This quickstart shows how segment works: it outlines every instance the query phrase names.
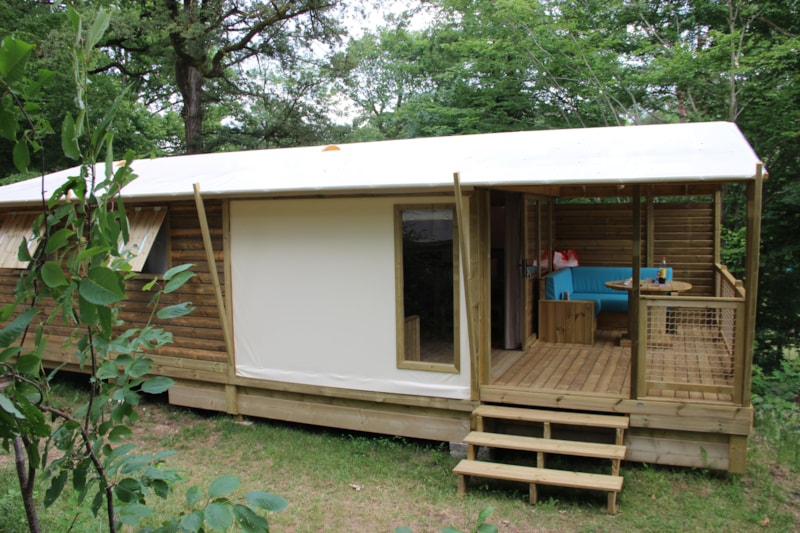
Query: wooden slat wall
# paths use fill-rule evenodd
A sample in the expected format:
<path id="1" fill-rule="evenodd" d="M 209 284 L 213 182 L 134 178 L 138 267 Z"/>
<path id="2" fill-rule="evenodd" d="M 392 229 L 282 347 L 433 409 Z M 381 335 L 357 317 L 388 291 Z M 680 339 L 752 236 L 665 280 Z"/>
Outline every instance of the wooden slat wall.
<path id="1" fill-rule="evenodd" d="M 707 203 L 675 204 L 655 204 L 654 217 L 655 229 L 654 260 L 658 261 L 664 255 L 673 270 L 673 277 L 688 281 L 694 286 L 688 295 L 714 295 L 714 207 L 712 202 Z"/>
<path id="2" fill-rule="evenodd" d="M 647 266 L 655 266 L 662 256 L 666 257 L 675 278 L 692 283 L 693 288 L 689 295 L 713 295 L 714 219 L 713 202 L 661 203 L 652 203 L 654 226 L 653 256 Z M 581 264 L 600 266 L 629 264 L 632 256 L 632 215 L 630 203 L 613 204 L 556 204 L 555 209 L 555 240 L 557 249 L 574 249 L 578 251 Z M 646 221 L 648 217 L 643 216 L 642 239 L 642 258 L 646 257 L 647 241 Z"/>
<path id="3" fill-rule="evenodd" d="M 171 267 L 190 262 L 195 265 L 192 269 L 196 276 L 175 293 L 163 295 L 161 304 L 165 306 L 190 301 L 196 309 L 187 316 L 166 321 L 159 324 L 173 334 L 174 342 L 160 350 L 157 354 L 199 360 L 227 362 L 224 339 L 208 263 L 203 245 L 196 207 L 192 202 L 169 205 L 169 221 L 171 248 Z M 138 289 L 150 280 L 151 276 L 141 275 L 128 283 L 128 296 L 122 316 L 129 328 L 143 325 L 149 310 L 147 304 L 151 296 Z M 222 202 L 206 202 L 205 207 L 211 234 L 219 278 L 225 291 L 222 221 Z"/>
<path id="4" fill-rule="evenodd" d="M 171 267 L 188 262 L 195 265 L 192 269 L 197 275 L 178 291 L 162 296 L 161 305 L 166 306 L 189 301 L 195 306 L 195 311 L 187 316 L 158 323 L 173 334 L 174 342 L 157 351 L 159 355 L 199 361 L 227 362 L 224 340 L 212 282 L 204 250 L 195 205 L 191 203 L 169 204 L 168 213 L 171 241 Z M 127 282 L 127 297 L 120 318 L 124 320 L 126 328 L 144 327 L 152 309 L 147 305 L 151 298 L 151 293 L 144 292 L 140 289 L 153 278 L 149 275 L 140 275 Z M 206 207 L 220 279 L 225 291 L 223 267 L 222 202 L 207 202 Z M 63 325 L 58 318 L 47 330 L 52 335 L 45 358 L 51 361 L 74 362 L 71 350 L 62 350 L 62 342 L 71 333 L 71 328 Z M 18 269 L 0 268 L 0 306 L 13 302 L 15 287 L 20 274 Z"/>

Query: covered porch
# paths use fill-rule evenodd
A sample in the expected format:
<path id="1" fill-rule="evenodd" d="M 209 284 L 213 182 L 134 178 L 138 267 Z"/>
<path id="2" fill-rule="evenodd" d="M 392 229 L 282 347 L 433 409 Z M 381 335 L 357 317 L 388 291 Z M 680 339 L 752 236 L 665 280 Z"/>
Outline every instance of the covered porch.
<path id="1" fill-rule="evenodd" d="M 610 414 L 628 416 L 630 425 L 625 435 L 626 460 L 744 472 L 746 462 L 747 438 L 751 430 L 753 412 L 749 402 L 750 364 L 746 359 L 747 326 L 745 289 L 724 267 L 716 266 L 713 294 L 708 296 L 639 295 L 638 342 L 625 342 L 624 320 L 609 327 L 603 320 L 593 332 L 592 343 L 534 341 L 521 350 L 492 349 L 490 373 L 480 388 L 480 400 L 484 403 L 571 412 Z"/>
<path id="2" fill-rule="evenodd" d="M 594 329 L 592 343 L 536 341 L 524 350 L 492 350 L 491 379 L 483 389 L 505 389 L 523 397 L 525 392 L 582 395 L 611 399 L 662 399 L 730 405 L 744 405 L 744 315 L 745 295 L 741 283 L 734 279 L 726 269 L 717 266 L 715 295 L 710 297 L 642 295 L 640 300 L 642 308 L 639 343 L 624 342 L 628 332 L 621 329 Z M 580 317 L 591 321 L 595 317 Z"/>

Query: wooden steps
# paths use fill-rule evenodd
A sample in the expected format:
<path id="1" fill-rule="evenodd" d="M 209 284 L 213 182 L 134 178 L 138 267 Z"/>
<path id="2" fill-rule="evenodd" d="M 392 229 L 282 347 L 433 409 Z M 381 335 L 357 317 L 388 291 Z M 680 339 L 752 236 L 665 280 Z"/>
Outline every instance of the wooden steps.
<path id="1" fill-rule="evenodd" d="M 473 412 L 473 417 L 489 418 L 543 423 L 548 422 L 565 425 L 585 426 L 615 429 L 628 429 L 629 421 L 627 417 L 608 415 L 603 415 L 556 411 L 500 406 L 484 404 L 476 408 Z"/>
<path id="2" fill-rule="evenodd" d="M 586 457 L 623 460 L 626 452 L 625 446 L 577 441 L 550 439 L 503 434 L 490 433 L 473 431 L 463 441 L 470 445 L 525 451 L 533 450 L 538 452 Z"/>
<path id="3" fill-rule="evenodd" d="M 598 474 L 528 467 L 464 459 L 454 468 L 454 472 L 459 474 L 459 494 L 465 494 L 469 476 L 524 482 L 530 484 L 530 503 L 534 505 L 537 501 L 537 485 L 539 484 L 572 488 L 605 491 L 608 495 L 608 508 L 610 513 L 616 513 L 616 494 L 622 490 L 623 480 L 622 476 L 613 476 Z"/>
<path id="4" fill-rule="evenodd" d="M 626 453 L 626 448 L 623 444 L 624 430 L 630 425 L 627 417 L 555 411 L 488 405 L 481 405 L 473 411 L 474 430 L 465 437 L 464 441 L 467 445 L 467 459 L 463 460 L 455 467 L 454 472 L 459 475 L 459 494 L 465 494 L 469 476 L 507 480 L 528 483 L 530 487 L 530 503 L 535 504 L 537 500 L 537 484 L 603 491 L 608 493 L 608 512 L 616 513 L 616 496 L 622 490 L 623 479 L 619 474 L 620 464 Z M 611 474 L 602 474 L 550 469 L 545 466 L 546 454 L 566 455 L 598 459 L 607 459 L 611 461 Z M 553 425 L 573 426 L 614 430 L 614 444 L 556 439 L 551 438 Z M 477 460 L 477 450 L 480 446 L 536 453 L 536 467 L 504 464 Z M 484 431 L 486 419 L 498 419 L 526 423 L 542 424 L 543 437 L 534 437 Z"/>

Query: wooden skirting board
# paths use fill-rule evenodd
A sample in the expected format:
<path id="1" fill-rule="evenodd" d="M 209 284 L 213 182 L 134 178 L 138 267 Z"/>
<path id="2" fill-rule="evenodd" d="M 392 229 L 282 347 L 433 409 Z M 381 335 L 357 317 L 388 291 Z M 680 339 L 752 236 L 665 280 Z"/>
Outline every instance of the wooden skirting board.
<path id="1" fill-rule="evenodd" d="M 334 402 L 328 398 L 300 396 L 294 398 L 290 395 L 282 397 L 271 396 L 270 391 L 253 389 L 236 392 L 237 412 L 241 415 L 357 431 L 363 431 L 431 440 L 460 442 L 469 431 L 469 413 L 454 412 L 448 410 L 416 408 L 412 409 L 401 405 L 359 402 L 338 399 Z M 199 383 L 178 383 L 169 390 L 169 400 L 171 404 L 225 412 L 226 400 L 225 387 Z"/>

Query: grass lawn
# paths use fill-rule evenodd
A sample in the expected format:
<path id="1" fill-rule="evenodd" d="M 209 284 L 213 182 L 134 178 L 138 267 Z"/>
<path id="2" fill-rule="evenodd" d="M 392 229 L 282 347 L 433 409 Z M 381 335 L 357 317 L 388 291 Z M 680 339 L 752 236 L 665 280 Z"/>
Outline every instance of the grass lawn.
<path id="1" fill-rule="evenodd" d="M 448 444 L 415 441 L 258 420 L 239 423 L 231 417 L 169 406 L 163 398 L 144 402 L 134 439 L 140 452 L 172 449 L 178 453 L 168 459 L 168 465 L 180 469 L 188 481 L 178 486 L 170 500 L 151 500 L 159 516 L 178 516 L 190 485 L 208 486 L 215 478 L 228 473 L 241 477 L 241 493 L 259 489 L 282 496 L 290 503 L 288 508 L 269 517 L 272 532 L 354 531 L 389 532 L 404 524 L 416 532 L 440 531 L 447 526 L 469 532 L 482 509 L 495 508 L 488 520 L 502 532 L 574 531 L 800 531 L 800 481 L 796 471 L 775 461 L 776 453 L 769 439 L 760 434 L 752 438 L 748 474 L 735 476 L 708 471 L 623 463 L 624 488 L 618 499 L 620 513 L 607 515 L 605 493 L 541 487 L 539 505 L 528 505 L 526 485 L 473 480 L 465 498 L 456 494 L 456 477 L 451 471 L 458 459 L 450 455 Z M 11 454 L 0 453 L 0 532 L 26 531 Z M 80 508 L 63 496 L 54 508 L 42 512 L 43 531 L 104 531 L 103 520 L 91 517 L 87 505 Z M 67 403 L 83 392 L 69 385 L 58 386 Z"/>

